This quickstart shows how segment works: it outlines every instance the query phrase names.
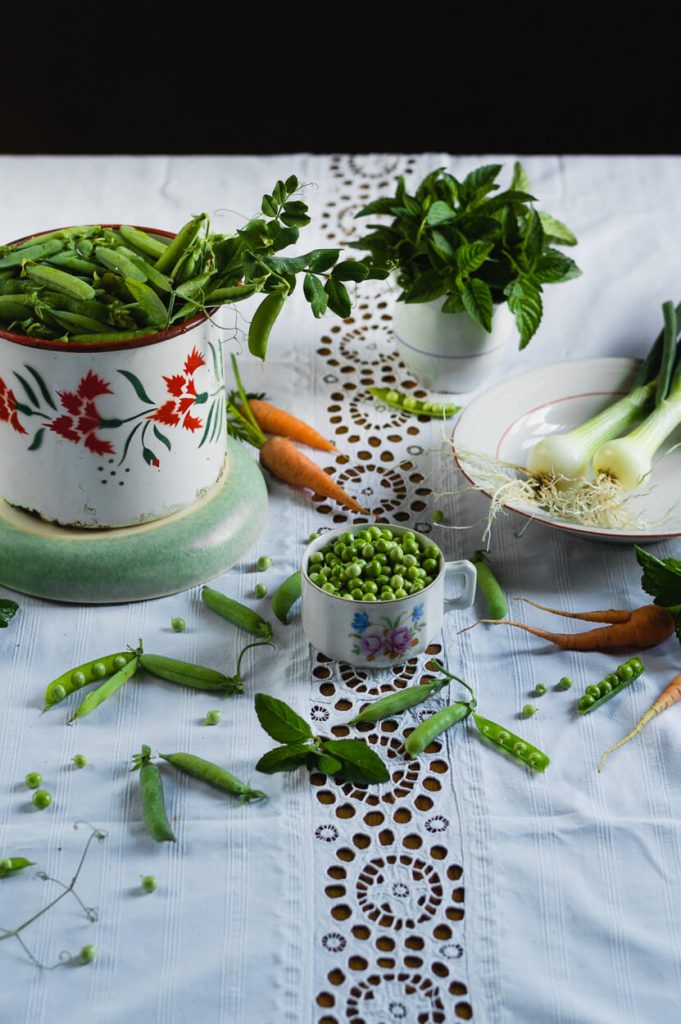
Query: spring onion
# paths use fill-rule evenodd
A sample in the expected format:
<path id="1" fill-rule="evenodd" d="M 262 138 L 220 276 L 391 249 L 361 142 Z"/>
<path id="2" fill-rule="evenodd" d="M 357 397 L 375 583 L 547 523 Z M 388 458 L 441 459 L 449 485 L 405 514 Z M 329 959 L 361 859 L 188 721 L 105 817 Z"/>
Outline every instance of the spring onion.
<path id="1" fill-rule="evenodd" d="M 660 393 L 665 394 L 669 386 L 670 372 L 676 347 L 677 315 L 681 315 L 681 303 L 675 310 L 672 302 L 667 302 L 663 308 L 665 312 L 665 329 L 660 333 L 636 376 L 631 392 L 602 411 L 585 423 L 566 433 L 551 435 L 541 439 L 531 451 L 528 463 L 529 472 L 538 477 L 551 477 L 558 487 L 567 487 L 587 477 L 596 453 L 614 439 L 618 438 L 638 420 L 649 411 L 654 399 L 658 401 Z"/>
<path id="2" fill-rule="evenodd" d="M 666 302 L 663 307 L 665 318 L 665 352 L 656 395 L 656 407 L 639 426 L 625 437 L 610 440 L 598 447 L 594 455 L 594 469 L 597 474 L 603 474 L 627 490 L 633 490 L 642 483 L 651 471 L 654 456 L 665 441 L 681 422 L 681 354 L 676 351 L 677 312 L 671 302 Z"/>

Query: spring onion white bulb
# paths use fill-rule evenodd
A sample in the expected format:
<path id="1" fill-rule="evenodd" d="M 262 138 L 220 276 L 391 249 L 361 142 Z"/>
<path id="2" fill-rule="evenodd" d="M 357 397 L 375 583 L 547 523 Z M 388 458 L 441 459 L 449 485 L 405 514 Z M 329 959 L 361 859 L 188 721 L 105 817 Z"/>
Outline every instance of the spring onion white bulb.
<path id="1" fill-rule="evenodd" d="M 594 470 L 607 476 L 618 483 L 626 490 L 632 490 L 639 486 L 651 472 L 653 459 L 658 450 L 667 438 L 681 423 L 681 382 L 670 391 L 668 396 L 641 425 L 625 437 L 607 441 L 594 453 Z"/>
<path id="2" fill-rule="evenodd" d="M 533 448 L 529 456 L 528 469 L 535 476 L 552 479 L 558 488 L 569 487 L 575 482 L 584 480 L 588 475 L 594 454 L 607 441 L 618 436 L 640 418 L 654 393 L 656 382 L 652 381 L 645 385 L 634 389 L 625 397 L 619 400 L 580 426 L 566 433 L 550 435 L 541 439 Z"/>

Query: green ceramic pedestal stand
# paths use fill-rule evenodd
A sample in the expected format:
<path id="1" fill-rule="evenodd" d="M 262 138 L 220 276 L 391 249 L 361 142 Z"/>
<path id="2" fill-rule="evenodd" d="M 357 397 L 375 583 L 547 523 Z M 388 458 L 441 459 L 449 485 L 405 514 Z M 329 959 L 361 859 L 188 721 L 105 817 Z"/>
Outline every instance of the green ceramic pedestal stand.
<path id="1" fill-rule="evenodd" d="M 99 531 L 70 529 L 56 526 L 11 508 L 0 499 L 0 584 L 17 591 L 62 602 L 105 604 L 145 600 L 178 592 L 221 575 L 245 555 L 260 534 L 267 516 L 267 489 L 259 468 L 239 444 L 229 439 L 226 473 L 215 489 L 190 508 L 159 521 L 138 526 Z"/>

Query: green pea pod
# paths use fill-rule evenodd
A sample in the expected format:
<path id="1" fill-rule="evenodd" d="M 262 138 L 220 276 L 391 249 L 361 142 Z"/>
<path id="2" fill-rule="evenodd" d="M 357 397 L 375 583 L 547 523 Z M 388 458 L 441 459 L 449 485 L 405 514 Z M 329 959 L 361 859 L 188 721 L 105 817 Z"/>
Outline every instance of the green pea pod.
<path id="1" fill-rule="evenodd" d="M 478 549 L 470 558 L 471 563 L 476 567 L 477 587 L 482 594 L 488 607 L 489 618 L 496 620 L 503 619 L 507 616 L 507 603 L 503 592 L 488 563 L 485 553 Z"/>
<path id="2" fill-rule="evenodd" d="M 243 802 L 267 798 L 267 794 L 261 791 L 255 790 L 237 778 L 225 769 L 213 763 L 191 754 L 187 753 L 164 754 L 160 753 L 159 756 L 181 771 L 205 782 L 227 793 L 239 796 Z"/>
<path id="3" fill-rule="evenodd" d="M 95 690 L 90 692 L 82 703 L 78 707 L 69 722 L 89 714 L 116 692 L 135 674 L 139 666 L 140 656 L 142 652 L 142 644 L 140 640 L 140 645 L 134 654 L 133 658 L 113 675 L 103 684 Z"/>
<path id="4" fill-rule="evenodd" d="M 134 755 L 132 771 L 140 770 L 140 792 L 144 819 L 147 830 L 153 839 L 157 841 L 177 841 L 166 813 L 162 778 L 158 767 L 151 762 L 151 751 L 149 745 L 143 745 L 140 754 Z"/>
<path id="5" fill-rule="evenodd" d="M 99 681 L 113 674 L 132 660 L 135 656 L 133 651 L 114 653 L 85 663 L 69 670 L 48 684 L 45 693 L 45 710 L 60 702 L 67 696 L 91 682 Z"/>
<path id="6" fill-rule="evenodd" d="M 74 334 L 69 339 L 70 343 L 85 344 L 105 344 L 111 342 L 117 342 L 147 337 L 154 332 L 150 326 L 143 329 L 116 331 L 112 330 L 107 332 L 86 334 Z"/>
<path id="7" fill-rule="evenodd" d="M 12 301 L 13 296 L 0 296 L 0 320 L 6 323 L 11 323 L 15 321 L 23 321 L 32 316 L 32 310 L 25 305 Z"/>
<path id="8" fill-rule="evenodd" d="M 108 327 L 107 323 L 82 314 L 46 307 L 50 318 L 54 320 L 68 331 L 96 333 L 100 333 Z"/>
<path id="9" fill-rule="evenodd" d="M 158 327 L 166 324 L 168 317 L 168 311 L 165 305 L 154 290 L 147 285 L 130 278 L 125 278 L 125 284 L 142 310 L 145 317 L 150 326 Z"/>
<path id="10" fill-rule="evenodd" d="M 435 738 L 447 729 L 469 716 L 478 703 L 473 697 L 469 702 L 457 702 L 428 717 L 427 719 L 414 729 L 405 742 L 404 746 L 407 753 L 412 758 L 416 757 L 426 749 Z"/>
<path id="11" fill-rule="evenodd" d="M 261 617 L 258 613 L 221 593 L 209 587 L 203 587 L 201 594 L 202 600 L 210 609 L 228 621 L 265 641 L 271 640 L 273 635 L 271 623 Z"/>
<path id="12" fill-rule="evenodd" d="M 249 352 L 255 357 L 264 361 L 266 356 L 269 337 L 273 326 L 283 307 L 288 294 L 288 288 L 269 293 L 260 304 L 254 315 L 249 328 L 248 339 Z"/>
<path id="13" fill-rule="evenodd" d="M 36 264 L 29 264 L 25 269 L 29 278 L 42 286 L 63 292 L 77 299 L 88 300 L 95 298 L 95 290 L 87 281 L 54 267 Z"/>
<path id="14" fill-rule="evenodd" d="M 369 387 L 367 391 L 384 404 L 405 413 L 441 419 L 453 417 L 462 407 L 450 403 L 436 402 L 425 400 L 420 400 L 414 397 L 387 387 Z"/>
<path id="15" fill-rule="evenodd" d="M 62 251 L 49 258 L 49 263 L 61 268 L 92 277 L 102 269 L 96 264 L 75 254 L 71 251 Z"/>
<path id="16" fill-rule="evenodd" d="M 153 654 L 142 654 L 140 660 L 141 666 L 157 677 L 188 687 L 201 690 L 222 693 L 229 695 L 243 692 L 243 685 L 241 681 L 227 676 L 215 670 L 175 659 Z"/>
<path id="17" fill-rule="evenodd" d="M 613 673 L 609 673 L 600 683 L 587 686 L 585 693 L 579 700 L 577 707 L 580 714 L 585 714 L 594 710 L 618 694 L 637 679 L 644 672 L 644 666 L 639 657 L 633 657 L 620 665 Z"/>
<path id="18" fill-rule="evenodd" d="M 54 255 L 64 248 L 64 242 L 56 239 L 36 240 L 22 248 L 14 248 L 7 254 L 0 258 L 0 269 L 6 269 L 20 266 L 25 260 L 41 260 Z"/>
<path id="19" fill-rule="evenodd" d="M 520 763 L 542 773 L 550 763 L 548 756 L 527 741 L 503 727 L 475 713 L 473 717 L 478 729 L 484 738 L 490 741 L 492 745 L 510 755 Z"/>
<path id="20" fill-rule="evenodd" d="M 129 225 L 120 225 L 119 232 L 122 238 L 129 244 L 134 246 L 142 252 L 156 259 L 160 258 L 164 253 L 170 241 L 165 243 L 153 237 L 146 232 Z"/>
<path id="21" fill-rule="evenodd" d="M 205 288 L 214 276 L 213 272 L 207 272 L 186 280 L 176 288 L 176 294 L 180 296 L 183 300 L 197 299 L 204 296 Z"/>
<path id="22" fill-rule="evenodd" d="M 72 298 L 63 293 L 47 291 L 42 291 L 39 298 L 49 306 L 58 310 L 63 310 L 102 321 L 102 327 L 106 327 L 106 320 L 110 314 L 109 307 L 96 299 L 87 301 Z"/>
<path id="23" fill-rule="evenodd" d="M 450 680 L 443 678 L 432 680 L 431 682 L 408 687 L 390 694 L 370 704 L 347 724 L 353 725 L 364 722 L 376 722 L 396 715 L 423 702 L 449 684 Z"/>
<path id="24" fill-rule="evenodd" d="M 272 601 L 272 610 L 278 620 L 284 624 L 288 624 L 288 613 L 292 607 L 301 595 L 302 579 L 300 571 L 296 571 L 291 575 L 278 587 L 273 596 Z"/>
<path id="25" fill-rule="evenodd" d="M 31 866 L 35 863 L 23 857 L 10 857 L 8 858 L 0 858 L 0 878 L 5 878 L 16 874 L 25 868 Z"/>
<path id="26" fill-rule="evenodd" d="M 122 278 L 128 279 L 132 279 L 138 282 L 143 282 L 147 280 L 147 275 L 145 271 L 139 267 L 135 266 L 127 256 L 118 249 L 112 249 L 101 246 L 95 247 L 95 255 L 97 259 L 106 269 Z"/>
<path id="27" fill-rule="evenodd" d="M 118 246 L 117 251 L 125 256 L 136 266 L 147 275 L 147 284 L 152 287 L 155 291 L 162 293 L 169 293 L 172 289 L 172 282 L 169 277 L 161 273 L 152 265 L 145 260 L 143 256 L 138 255 L 124 246 Z M 167 311 L 164 307 L 167 317 Z"/>
<path id="28" fill-rule="evenodd" d="M 207 219 L 207 215 L 203 212 L 201 215 L 194 217 L 182 227 L 175 237 L 156 261 L 155 268 L 162 273 L 170 273 L 177 264 L 181 256 L 188 250 L 195 240 Z"/>

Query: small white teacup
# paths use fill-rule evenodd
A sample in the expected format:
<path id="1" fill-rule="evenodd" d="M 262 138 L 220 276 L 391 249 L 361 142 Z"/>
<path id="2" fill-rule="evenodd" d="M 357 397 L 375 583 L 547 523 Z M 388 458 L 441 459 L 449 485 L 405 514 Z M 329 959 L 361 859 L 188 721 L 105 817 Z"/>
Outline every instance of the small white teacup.
<path id="1" fill-rule="evenodd" d="M 380 528 L 389 527 L 396 539 L 410 531 L 421 547 L 438 547 L 440 567 L 434 580 L 421 590 L 405 597 L 388 600 L 363 601 L 339 597 L 325 591 L 310 580 L 308 573 L 310 556 L 333 543 L 344 533 L 359 533 L 366 525 L 341 528 L 326 532 L 309 544 L 302 556 L 302 622 L 307 638 L 320 652 L 333 659 L 364 668 L 382 668 L 402 663 L 422 652 L 439 633 L 444 612 L 468 607 L 473 603 L 476 586 L 476 569 L 468 560 L 446 562 L 440 549 L 429 537 L 405 527 L 389 524 L 375 524 Z M 446 596 L 446 582 L 454 576 L 462 576 L 464 583 L 463 592 L 457 597 Z"/>

